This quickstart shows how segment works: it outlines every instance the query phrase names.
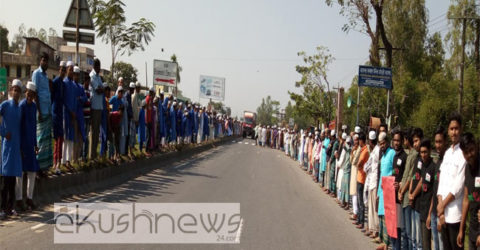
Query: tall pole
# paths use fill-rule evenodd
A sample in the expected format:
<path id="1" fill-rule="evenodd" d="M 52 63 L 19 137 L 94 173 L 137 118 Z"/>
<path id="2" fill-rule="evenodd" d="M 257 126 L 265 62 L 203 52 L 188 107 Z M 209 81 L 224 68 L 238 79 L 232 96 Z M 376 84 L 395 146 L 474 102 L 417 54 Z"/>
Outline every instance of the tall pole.
<path id="1" fill-rule="evenodd" d="M 461 113 L 462 112 L 463 94 L 464 73 L 465 60 L 465 56 L 466 36 L 466 18 L 463 18 L 462 21 L 462 45 L 461 64 L 460 80 L 459 85 L 459 93 L 458 108 L 458 112 Z"/>
<path id="2" fill-rule="evenodd" d="M 145 75 L 146 79 L 145 84 L 147 88 L 148 86 L 148 79 L 147 66 L 147 62 L 145 62 Z M 153 83 L 152 84 L 153 86 Z"/>
<path id="3" fill-rule="evenodd" d="M 356 107 L 357 105 L 356 116 L 356 126 L 360 125 L 359 124 L 359 109 L 360 93 L 360 86 L 358 86 L 357 97 L 357 103 Z"/>
<path id="4" fill-rule="evenodd" d="M 79 58 L 79 35 L 80 37 L 79 28 L 79 17 L 80 11 L 79 0 L 76 0 L 76 35 L 76 47 L 75 56 L 75 60 L 78 65 L 80 65 Z"/>

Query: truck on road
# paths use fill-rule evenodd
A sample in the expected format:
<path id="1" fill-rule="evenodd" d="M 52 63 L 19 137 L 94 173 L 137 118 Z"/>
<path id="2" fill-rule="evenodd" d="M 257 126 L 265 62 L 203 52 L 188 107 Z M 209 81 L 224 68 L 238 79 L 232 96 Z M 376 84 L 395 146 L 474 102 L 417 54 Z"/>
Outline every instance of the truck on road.
<path id="1" fill-rule="evenodd" d="M 248 111 L 244 111 L 244 121 L 242 125 L 243 129 L 243 137 L 246 138 L 247 136 L 252 138 L 253 140 L 255 136 L 255 132 L 254 130 L 256 126 L 256 116 L 257 116 L 255 112 Z"/>

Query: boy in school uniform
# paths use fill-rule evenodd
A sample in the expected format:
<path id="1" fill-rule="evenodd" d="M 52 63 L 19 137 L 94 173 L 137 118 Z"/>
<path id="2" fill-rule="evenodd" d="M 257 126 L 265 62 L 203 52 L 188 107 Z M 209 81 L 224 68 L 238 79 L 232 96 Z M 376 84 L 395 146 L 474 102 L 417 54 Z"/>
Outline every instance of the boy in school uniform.
<path id="1" fill-rule="evenodd" d="M 36 206 L 33 201 L 33 195 L 36 175 L 39 170 L 39 165 L 36 157 L 39 149 L 37 145 L 36 134 L 36 125 L 37 121 L 36 119 L 37 107 L 34 101 L 36 96 L 36 85 L 32 82 L 27 82 L 26 98 L 21 101 L 19 105 L 21 112 L 21 120 L 20 133 L 21 131 L 20 142 L 22 165 L 23 172 L 27 174 L 27 200 L 26 202 L 28 210 L 34 210 Z M 23 176 L 21 176 L 16 178 L 16 207 L 18 211 L 24 211 L 25 209 L 23 202 Z"/>
<path id="2" fill-rule="evenodd" d="M 11 99 L 5 101 L 0 104 L 0 115 L 2 118 L 2 122 L 0 128 L 0 134 L 2 137 L 2 161 L 0 174 L 2 175 L 3 187 L 1 193 L 1 208 L 0 217 L 3 218 L 16 214 L 16 211 L 14 210 L 15 194 L 16 177 L 20 177 L 22 174 L 22 164 L 20 146 L 20 138 L 21 110 L 19 104 L 19 100 L 21 93 L 22 84 L 20 80 L 14 79 L 10 91 Z"/>

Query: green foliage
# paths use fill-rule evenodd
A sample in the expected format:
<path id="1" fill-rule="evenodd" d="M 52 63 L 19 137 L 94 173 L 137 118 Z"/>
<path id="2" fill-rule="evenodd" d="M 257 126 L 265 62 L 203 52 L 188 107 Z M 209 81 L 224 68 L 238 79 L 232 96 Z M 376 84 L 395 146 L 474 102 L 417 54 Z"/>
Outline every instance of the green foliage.
<path id="1" fill-rule="evenodd" d="M 291 100 L 295 102 L 295 106 L 296 113 L 311 117 L 316 123 L 317 121 L 326 122 L 331 120 L 333 116 L 333 97 L 335 93 L 331 92 L 327 76 L 328 71 L 328 67 L 334 59 L 327 48 L 322 46 L 317 46 L 315 55 L 308 55 L 304 52 L 299 52 L 298 55 L 302 57 L 305 65 L 296 65 L 296 71 L 301 75 L 301 79 L 295 83 L 296 88 L 301 88 L 301 93 L 289 92 Z"/>
<path id="2" fill-rule="evenodd" d="M 279 101 L 274 100 L 269 96 L 265 97 L 267 98 L 262 98 L 262 102 L 260 106 L 257 109 L 257 124 L 268 125 L 273 125 L 277 124 L 278 120 L 277 118 L 279 113 L 279 108 L 280 104 Z"/>
<path id="3" fill-rule="evenodd" d="M 137 80 L 138 71 L 137 70 L 132 64 L 124 62 L 119 61 L 118 63 L 117 61 L 113 67 L 113 78 L 110 78 L 110 76 L 105 76 L 105 78 L 107 82 L 112 84 L 117 81 L 113 80 L 120 78 L 118 77 L 123 77 L 125 85 L 129 86 L 130 82 L 136 82 Z M 118 86 L 113 86 L 111 87 L 115 88 Z"/>
<path id="4" fill-rule="evenodd" d="M 0 25 L 0 38 L 1 46 L 1 51 L 9 51 L 9 50 L 8 34 L 9 32 L 7 28 Z"/>
<path id="5" fill-rule="evenodd" d="M 100 0 L 89 0 L 89 4 L 93 17 L 97 33 L 97 37 L 101 37 L 103 42 L 110 44 L 112 59 L 111 69 L 113 74 L 113 66 L 118 55 L 123 55 L 126 53 L 129 55 L 138 50 L 144 50 L 154 35 L 155 24 L 144 18 L 140 18 L 140 20 L 132 23 L 128 28 L 125 24 L 126 20 L 124 7 L 126 5 L 120 0 L 110 0 L 106 1 Z"/>

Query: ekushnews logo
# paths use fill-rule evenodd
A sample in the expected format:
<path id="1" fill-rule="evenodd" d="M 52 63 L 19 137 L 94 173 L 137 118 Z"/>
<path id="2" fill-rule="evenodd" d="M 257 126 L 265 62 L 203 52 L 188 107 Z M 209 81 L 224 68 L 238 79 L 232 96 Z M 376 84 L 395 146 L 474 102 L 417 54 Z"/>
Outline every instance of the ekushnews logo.
<path id="1" fill-rule="evenodd" d="M 240 203 L 234 203 L 54 203 L 54 224 L 54 243 L 68 244 L 85 243 L 239 243 L 244 220 L 240 217 Z"/>

